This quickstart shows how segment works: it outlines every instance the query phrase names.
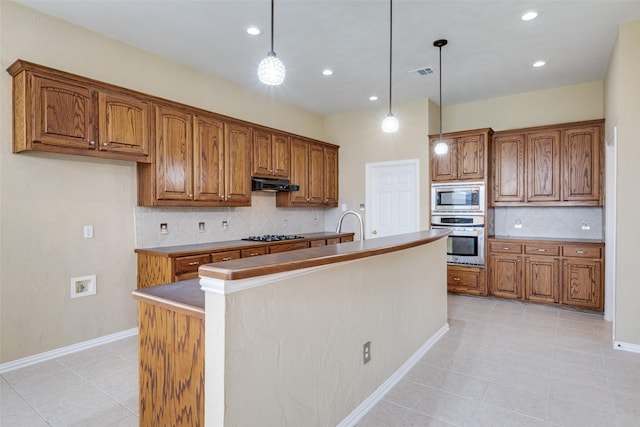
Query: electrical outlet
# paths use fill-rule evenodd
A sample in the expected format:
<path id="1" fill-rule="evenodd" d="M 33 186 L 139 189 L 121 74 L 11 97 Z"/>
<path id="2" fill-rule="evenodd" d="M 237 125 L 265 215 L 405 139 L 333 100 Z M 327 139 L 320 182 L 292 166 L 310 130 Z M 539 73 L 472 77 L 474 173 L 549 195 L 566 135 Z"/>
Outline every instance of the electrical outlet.
<path id="1" fill-rule="evenodd" d="M 198 225 L 198 229 L 200 233 L 204 233 L 205 231 L 205 222 L 199 222 Z"/>
<path id="2" fill-rule="evenodd" d="M 581 228 L 583 231 L 587 231 L 591 229 L 591 226 L 589 222 L 587 221 L 583 221 L 581 227 Z"/>
<path id="3" fill-rule="evenodd" d="M 168 224 L 166 223 L 161 223 L 160 226 L 160 233 L 163 234 L 168 234 Z"/>
<path id="4" fill-rule="evenodd" d="M 93 238 L 93 226 L 91 225 L 87 225 L 83 227 L 83 234 L 84 238 L 88 239 L 89 238 Z"/>
<path id="5" fill-rule="evenodd" d="M 363 364 L 364 364 L 368 363 L 371 359 L 371 341 L 367 342 L 363 345 Z"/>
<path id="6" fill-rule="evenodd" d="M 284 219 L 282 223 L 282 227 L 285 228 L 287 228 L 288 224 L 288 220 L 286 219 Z"/>
<path id="7" fill-rule="evenodd" d="M 226 231 L 228 228 L 228 222 L 227 220 L 223 220 L 222 223 L 222 230 Z"/>

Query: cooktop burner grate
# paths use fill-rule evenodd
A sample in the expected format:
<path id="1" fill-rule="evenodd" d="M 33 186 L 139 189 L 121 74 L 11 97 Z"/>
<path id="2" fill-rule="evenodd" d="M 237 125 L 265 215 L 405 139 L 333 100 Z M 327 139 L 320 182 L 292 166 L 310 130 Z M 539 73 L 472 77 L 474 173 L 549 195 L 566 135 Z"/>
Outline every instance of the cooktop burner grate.
<path id="1" fill-rule="evenodd" d="M 250 241 L 258 241 L 267 242 L 282 241 L 298 239 L 304 238 L 304 236 L 294 235 L 261 235 L 259 236 L 250 236 L 246 238 L 242 238 L 241 240 Z"/>

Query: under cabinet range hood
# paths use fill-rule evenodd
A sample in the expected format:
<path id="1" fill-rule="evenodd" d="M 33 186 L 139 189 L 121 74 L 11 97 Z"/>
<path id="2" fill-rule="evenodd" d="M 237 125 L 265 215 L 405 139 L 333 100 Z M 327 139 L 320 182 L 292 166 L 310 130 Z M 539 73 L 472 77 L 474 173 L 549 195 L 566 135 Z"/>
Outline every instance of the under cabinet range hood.
<path id="1" fill-rule="evenodd" d="M 281 192 L 298 191 L 300 186 L 296 185 L 290 184 L 290 180 L 285 179 L 257 178 L 253 177 L 252 180 L 252 191 L 277 192 Z"/>

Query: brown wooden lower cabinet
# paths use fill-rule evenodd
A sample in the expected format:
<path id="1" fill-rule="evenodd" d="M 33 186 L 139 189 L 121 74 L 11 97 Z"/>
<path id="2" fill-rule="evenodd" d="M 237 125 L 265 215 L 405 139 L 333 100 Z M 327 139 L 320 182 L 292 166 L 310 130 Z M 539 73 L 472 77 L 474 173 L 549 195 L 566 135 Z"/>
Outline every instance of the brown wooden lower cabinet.
<path id="1" fill-rule="evenodd" d="M 199 316 L 139 300 L 139 426 L 204 426 L 204 314 Z"/>
<path id="2" fill-rule="evenodd" d="M 603 264 L 604 260 L 604 244 L 593 242 L 576 242 L 503 239 L 489 238 L 488 291 L 490 295 L 505 298 L 518 299 L 546 303 L 551 303 L 602 311 L 604 307 Z"/>
<path id="3" fill-rule="evenodd" d="M 474 295 L 486 295 L 485 278 L 485 273 L 483 268 L 475 267 L 471 267 L 452 265 L 447 266 L 447 287 L 448 291 L 458 293 L 464 293 Z"/>
<path id="4" fill-rule="evenodd" d="M 237 241 L 228 242 L 229 246 L 216 245 L 209 248 L 204 248 L 200 245 L 197 249 L 192 245 L 175 246 L 169 251 L 163 248 L 147 249 L 136 249 L 138 260 L 138 289 L 190 279 L 199 278 L 198 270 L 201 265 L 232 260 L 242 258 L 257 256 L 331 244 L 335 244 L 354 241 L 354 233 L 322 233 L 312 233 L 300 240 L 273 243 L 267 242 L 247 247 L 245 242 L 241 242 L 244 247 Z"/>

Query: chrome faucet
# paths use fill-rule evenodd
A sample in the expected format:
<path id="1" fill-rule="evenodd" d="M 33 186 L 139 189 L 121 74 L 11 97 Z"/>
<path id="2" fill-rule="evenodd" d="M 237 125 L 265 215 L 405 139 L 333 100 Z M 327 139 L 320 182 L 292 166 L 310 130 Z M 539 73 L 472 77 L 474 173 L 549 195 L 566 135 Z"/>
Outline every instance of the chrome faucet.
<path id="1" fill-rule="evenodd" d="M 336 229 L 336 233 L 340 233 L 341 231 L 343 220 L 347 215 L 354 215 L 357 219 L 359 223 L 360 229 L 360 236 L 361 240 L 365 239 L 364 231 L 364 227 L 362 217 L 356 212 L 352 210 L 347 210 L 342 213 L 339 218 L 337 227 Z"/>

